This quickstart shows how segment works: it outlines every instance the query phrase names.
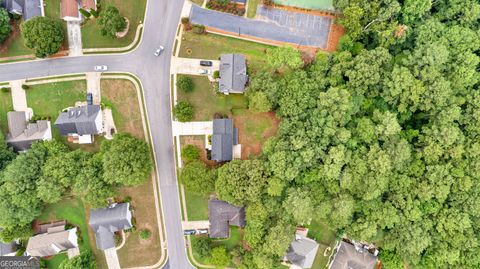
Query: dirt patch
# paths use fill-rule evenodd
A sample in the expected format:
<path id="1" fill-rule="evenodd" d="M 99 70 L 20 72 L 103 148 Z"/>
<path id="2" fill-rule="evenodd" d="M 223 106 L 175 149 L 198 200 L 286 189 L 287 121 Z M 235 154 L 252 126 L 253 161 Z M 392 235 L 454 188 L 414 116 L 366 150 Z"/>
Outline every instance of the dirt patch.
<path id="1" fill-rule="evenodd" d="M 138 138 L 144 138 L 144 133 L 142 120 L 138 98 L 136 89 L 130 81 L 126 80 L 117 80 L 109 79 L 107 80 L 101 79 L 101 87 L 102 103 L 111 107 L 115 123 L 116 126 L 119 132 L 124 132 L 129 133 Z"/>
<path id="2" fill-rule="evenodd" d="M 267 141 L 268 138 L 274 136 L 278 129 L 280 123 L 280 119 L 276 117 L 274 112 L 262 113 L 252 113 L 245 109 L 242 113 L 237 113 L 233 118 L 235 127 L 238 128 L 239 138 L 239 142 L 242 146 L 242 159 L 248 159 L 253 156 L 259 155 L 261 153 L 263 144 Z"/>
<path id="3" fill-rule="evenodd" d="M 345 34 L 345 30 L 343 26 L 333 23 L 332 22 L 330 29 L 329 38 L 326 50 L 330 52 L 336 51 L 338 45 L 340 41 L 340 38 Z"/>
<path id="4" fill-rule="evenodd" d="M 181 145 L 181 149 L 182 149 L 187 145 L 193 145 L 200 149 L 200 160 L 204 162 L 208 167 L 215 167 L 218 165 L 217 162 L 210 160 L 207 159 L 207 152 L 205 148 L 206 147 L 205 142 L 205 136 L 181 136 L 180 141 Z"/>

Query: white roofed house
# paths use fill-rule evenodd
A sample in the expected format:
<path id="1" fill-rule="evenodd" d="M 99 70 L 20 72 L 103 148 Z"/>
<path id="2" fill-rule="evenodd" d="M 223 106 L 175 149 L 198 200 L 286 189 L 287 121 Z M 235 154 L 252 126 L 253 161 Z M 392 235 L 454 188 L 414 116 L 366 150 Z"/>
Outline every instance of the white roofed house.
<path id="1" fill-rule="evenodd" d="M 65 231 L 65 225 L 60 226 L 52 227 L 48 229 L 46 233 L 39 234 L 30 238 L 27 245 L 26 252 L 29 256 L 44 257 L 51 256 L 74 249 L 78 248 L 77 235 L 77 228 L 73 228 Z"/>
<path id="2" fill-rule="evenodd" d="M 6 143 L 11 147 L 17 152 L 22 152 L 28 150 L 34 142 L 41 141 L 48 141 L 52 139 L 51 125 L 50 121 L 46 120 L 41 120 L 34 122 L 29 122 L 29 120 L 26 112 L 22 111 L 12 111 L 7 113 L 7 119 L 9 132 L 6 138 Z"/>
<path id="3" fill-rule="evenodd" d="M 94 136 L 103 133 L 103 114 L 100 105 L 86 105 L 82 106 L 69 108 L 60 114 L 55 123 L 56 126 L 62 136 L 67 136 L 70 142 L 82 144 L 91 144 L 94 140 Z"/>

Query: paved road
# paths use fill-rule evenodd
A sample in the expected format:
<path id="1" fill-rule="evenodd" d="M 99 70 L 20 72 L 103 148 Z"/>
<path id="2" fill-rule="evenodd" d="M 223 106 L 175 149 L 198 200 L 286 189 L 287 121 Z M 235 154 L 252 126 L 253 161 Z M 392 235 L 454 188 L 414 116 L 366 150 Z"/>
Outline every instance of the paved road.
<path id="1" fill-rule="evenodd" d="M 257 8 L 257 14 L 256 19 L 249 19 L 242 17 L 212 10 L 202 8 L 194 4 L 192 7 L 190 17 L 192 23 L 199 24 L 225 31 L 234 34 L 238 34 L 261 38 L 276 41 L 290 43 L 305 46 L 311 46 L 325 49 L 327 46 L 330 28 L 332 22 L 330 18 L 326 17 L 283 10 L 278 9 L 266 8 L 261 5 Z"/>
<path id="2" fill-rule="evenodd" d="M 137 49 L 127 54 L 115 55 L 74 57 L 40 60 L 31 62 L 6 64 L 0 65 L 0 81 L 7 81 L 19 79 L 76 73 L 84 73 L 93 70 L 93 65 L 107 64 L 110 72 L 129 72 L 134 74 L 141 80 L 144 90 L 145 101 L 155 155 L 158 174 L 167 240 L 167 244 L 170 268 L 181 269 L 188 269 L 193 268 L 187 259 L 184 239 L 182 229 L 180 203 L 178 196 L 178 187 L 176 178 L 173 147 L 172 126 L 170 114 L 170 83 L 169 79 L 171 54 L 183 4 L 183 0 L 148 0 L 143 38 Z M 160 43 L 166 49 L 160 57 L 154 57 L 153 53 Z"/>

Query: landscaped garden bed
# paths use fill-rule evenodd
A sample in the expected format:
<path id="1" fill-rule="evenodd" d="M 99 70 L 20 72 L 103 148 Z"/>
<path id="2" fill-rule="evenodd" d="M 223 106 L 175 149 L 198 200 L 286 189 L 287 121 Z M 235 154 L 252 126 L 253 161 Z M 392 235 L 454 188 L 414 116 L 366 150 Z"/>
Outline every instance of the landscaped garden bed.
<path id="1" fill-rule="evenodd" d="M 223 12 L 230 13 L 235 15 L 242 16 L 245 14 L 245 6 L 241 4 L 235 3 L 237 2 L 232 2 L 229 0 L 209 0 L 207 3 L 207 8 Z"/>

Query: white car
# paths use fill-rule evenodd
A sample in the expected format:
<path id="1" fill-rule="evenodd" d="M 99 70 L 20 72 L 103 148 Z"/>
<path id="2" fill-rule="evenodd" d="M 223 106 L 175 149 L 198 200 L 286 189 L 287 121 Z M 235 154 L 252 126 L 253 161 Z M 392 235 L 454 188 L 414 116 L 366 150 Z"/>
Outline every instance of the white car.
<path id="1" fill-rule="evenodd" d="M 159 46 L 159 47 L 154 53 L 155 56 L 159 56 L 164 49 L 164 47 L 163 46 Z"/>
<path id="2" fill-rule="evenodd" d="M 94 66 L 94 71 L 107 71 L 108 69 L 109 68 L 105 65 L 100 65 L 98 66 Z"/>
<path id="3" fill-rule="evenodd" d="M 205 74 L 206 75 L 211 74 L 211 70 L 205 69 L 201 69 L 197 72 L 199 72 L 199 74 Z"/>

